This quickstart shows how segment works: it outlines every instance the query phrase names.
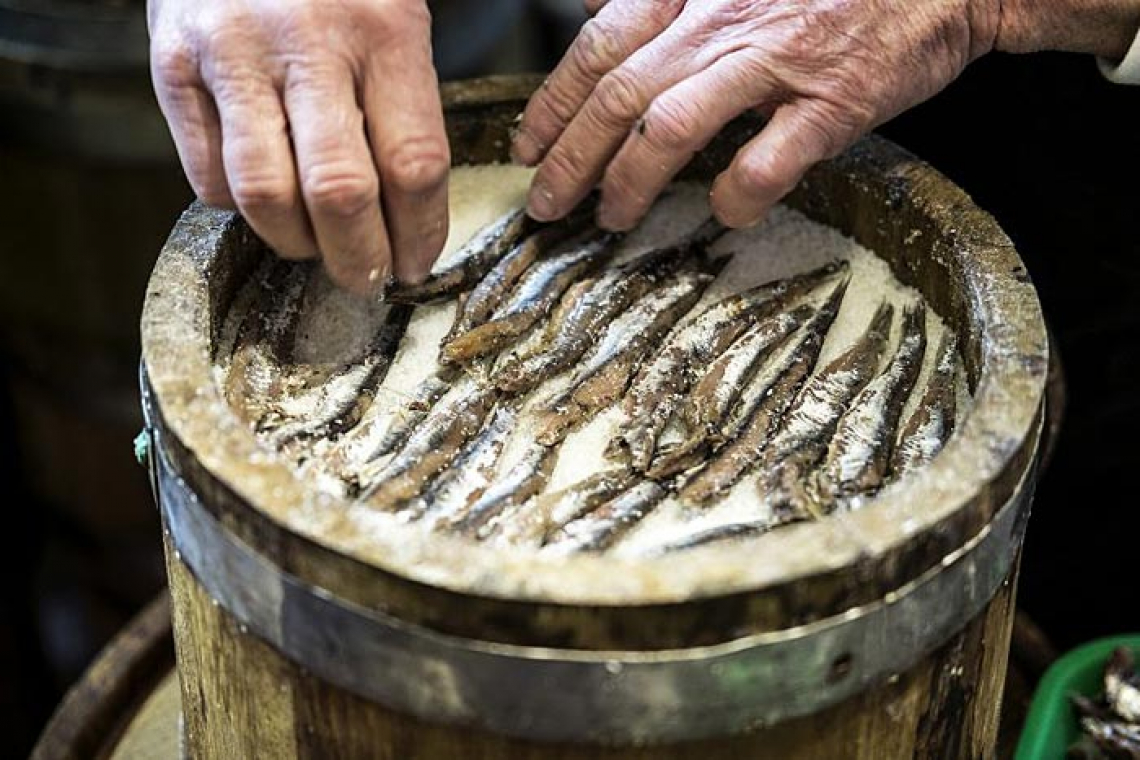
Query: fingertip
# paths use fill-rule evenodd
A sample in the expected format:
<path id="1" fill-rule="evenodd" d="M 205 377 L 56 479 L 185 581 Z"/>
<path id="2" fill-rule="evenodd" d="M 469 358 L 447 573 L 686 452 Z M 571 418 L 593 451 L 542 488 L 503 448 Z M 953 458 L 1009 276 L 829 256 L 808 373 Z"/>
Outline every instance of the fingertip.
<path id="1" fill-rule="evenodd" d="M 745 198 L 738 197 L 726 186 L 729 180 L 726 174 L 721 174 L 716 180 L 710 193 L 709 202 L 714 217 L 723 225 L 731 229 L 744 229 L 754 227 L 763 221 L 770 209 L 770 205 L 758 204 Z"/>
<path id="2" fill-rule="evenodd" d="M 598 227 L 608 232 L 623 233 L 631 230 L 640 222 L 640 217 L 635 217 L 618 209 L 611 203 L 604 200 L 599 204 L 596 216 L 596 223 Z"/>

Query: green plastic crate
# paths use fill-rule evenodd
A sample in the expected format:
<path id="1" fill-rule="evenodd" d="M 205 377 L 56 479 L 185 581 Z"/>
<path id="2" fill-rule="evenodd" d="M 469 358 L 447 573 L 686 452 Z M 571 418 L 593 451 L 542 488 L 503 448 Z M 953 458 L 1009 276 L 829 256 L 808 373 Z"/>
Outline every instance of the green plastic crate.
<path id="1" fill-rule="evenodd" d="M 1140 659 L 1140 633 L 1100 639 L 1081 646 L 1065 654 L 1050 667 L 1036 690 L 1017 749 L 1015 760 L 1063 760 L 1066 751 L 1081 735 L 1076 716 L 1068 698 L 1070 694 L 1077 693 L 1092 698 L 1102 693 L 1104 666 L 1112 651 L 1119 646 L 1129 647 Z"/>

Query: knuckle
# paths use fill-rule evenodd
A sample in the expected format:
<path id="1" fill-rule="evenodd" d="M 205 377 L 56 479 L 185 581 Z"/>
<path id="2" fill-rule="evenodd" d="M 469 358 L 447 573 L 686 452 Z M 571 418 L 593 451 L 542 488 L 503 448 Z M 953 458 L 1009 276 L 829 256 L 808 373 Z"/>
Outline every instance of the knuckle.
<path id="1" fill-rule="evenodd" d="M 641 115 L 643 108 L 642 100 L 633 76 L 622 69 L 617 69 L 604 76 L 595 91 L 596 116 L 603 124 L 615 126 L 630 124 Z"/>
<path id="2" fill-rule="evenodd" d="M 381 159 L 382 171 L 384 182 L 399 191 L 411 194 L 423 194 L 438 188 L 446 179 L 450 166 L 449 150 L 445 141 L 431 137 L 407 140 Z"/>
<path id="3" fill-rule="evenodd" d="M 541 177 L 536 178 L 540 184 L 550 188 L 560 188 L 576 182 L 585 175 L 585 168 L 576 157 L 576 152 L 571 149 L 567 149 L 560 144 L 547 155 L 539 171 Z"/>
<path id="4" fill-rule="evenodd" d="M 745 153 L 738 160 L 736 171 L 737 180 L 742 189 L 750 195 L 769 195 L 780 191 L 791 182 L 779 160 L 771 152 L 754 150 Z"/>
<path id="5" fill-rule="evenodd" d="M 328 164 L 315 167 L 308 172 L 304 179 L 303 184 L 306 201 L 315 212 L 345 218 L 357 217 L 370 207 L 378 203 L 378 184 L 374 175 L 370 176 L 351 165 Z"/>
<path id="6" fill-rule="evenodd" d="M 249 174 L 239 174 L 232 178 L 230 188 L 234 201 L 244 212 L 255 214 L 259 212 L 279 210 L 291 206 L 293 192 L 292 183 L 282 178 L 267 174 L 263 175 Z"/>
<path id="7" fill-rule="evenodd" d="M 677 99 L 666 95 L 656 98 L 647 110 L 643 122 L 643 134 L 651 144 L 668 153 L 693 150 L 694 127 L 698 122 L 698 115 L 691 112 L 689 106 Z"/>
<path id="8" fill-rule="evenodd" d="M 157 39 L 152 43 L 151 56 L 151 64 L 155 80 L 171 87 L 187 86 L 198 82 L 198 61 L 196 53 L 192 47 L 183 40 L 165 39 Z"/>
<path id="9" fill-rule="evenodd" d="M 605 22 L 597 18 L 591 18 L 584 23 L 578 36 L 570 50 L 571 62 L 575 69 L 593 79 L 600 78 L 612 68 L 615 63 L 623 58 L 621 46 L 615 34 Z"/>

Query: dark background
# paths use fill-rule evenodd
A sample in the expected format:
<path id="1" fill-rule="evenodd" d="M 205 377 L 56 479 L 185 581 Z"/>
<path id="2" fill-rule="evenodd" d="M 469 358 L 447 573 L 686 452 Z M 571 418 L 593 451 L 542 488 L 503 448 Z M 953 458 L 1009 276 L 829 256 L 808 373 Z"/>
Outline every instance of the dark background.
<path id="1" fill-rule="evenodd" d="M 1039 289 L 1066 366 L 1069 397 L 1066 421 L 1054 462 L 1040 484 L 1022 569 L 1020 604 L 1063 649 L 1098 635 L 1140 630 L 1136 598 L 1136 472 L 1140 470 L 1138 372 L 1140 368 L 1140 89 L 1105 83 L 1088 57 L 1050 55 L 992 56 L 976 64 L 944 93 L 880 130 L 942 170 L 994 214 L 1016 242 Z M 57 324 L 36 338 L 57 348 L 54 364 L 29 357 L 20 338 L 6 337 L 0 363 L 0 500 L 5 520 L 0 534 L 0 744 L 23 756 L 65 689 L 101 645 L 161 584 L 158 529 L 149 503 L 134 503 L 127 523 L 99 519 L 131 500 L 146 501 L 143 473 L 132 469 L 129 437 L 136 417 L 90 414 L 84 389 L 118 383 L 134 357 L 111 337 L 118 369 L 109 374 L 68 371 L 77 356 Z M 71 160 L 42 145 L 30 152 L 3 124 L 9 116 L 0 97 L 0 182 L 7 183 L 4 205 L 19 201 L 42 212 L 0 215 L 0 276 L 9 294 L 22 286 L 15 262 L 36 268 L 39 249 L 12 241 L 68 239 L 48 227 L 75 217 L 58 209 L 86 201 L 37 184 L 15 188 L 5 163 L 17 154 L 50 163 Z M 63 455 L 45 462 L 42 441 L 31 429 L 46 422 L 32 407 L 46 398 L 65 450 L 95 449 L 115 466 L 94 468 L 76 490 L 53 491 L 54 476 L 70 466 Z M 69 252 L 77 263 L 59 270 L 83 287 L 101 287 L 89 267 L 116 266 L 114 246 L 96 239 Z M 134 295 L 116 297 L 114 305 L 133 313 L 141 302 L 141 277 L 174 219 L 169 209 L 135 245 L 145 257 L 141 273 L 123 273 Z M 104 178 L 126 181 L 104 164 L 66 164 L 98 188 Z M 64 315 L 73 305 L 46 286 L 34 301 Z M 532 50 L 513 53 L 495 66 L 509 69 L 536 59 Z M 556 50 L 560 33 L 546 22 L 544 36 L 529 44 Z M 7 313 L 17 298 L 4 295 L 5 332 L 20 321 Z M 84 511 L 64 502 L 77 499 L 97 505 Z M 98 350 L 102 338 L 86 336 L 87 350 Z M 156 175 L 170 187 L 169 168 Z"/>

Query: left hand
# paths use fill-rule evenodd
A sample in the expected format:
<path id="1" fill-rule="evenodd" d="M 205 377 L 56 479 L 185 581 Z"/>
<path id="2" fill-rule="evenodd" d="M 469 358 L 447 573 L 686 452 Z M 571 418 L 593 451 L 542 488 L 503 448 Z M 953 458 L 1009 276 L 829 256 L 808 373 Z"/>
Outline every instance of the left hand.
<path id="1" fill-rule="evenodd" d="M 585 26 L 556 70 L 528 104 L 512 147 L 517 161 L 538 167 L 528 201 L 531 215 L 546 221 L 564 216 L 600 181 L 602 194 L 598 224 L 615 231 L 633 228 L 674 175 L 733 118 L 752 108 L 772 117 L 765 128 L 739 151 L 729 168 L 716 179 L 711 192 L 712 211 L 729 227 L 755 225 L 814 163 L 838 154 L 868 130 L 940 91 L 971 61 L 993 48 L 1001 12 L 998 0 L 934 0 L 912 4 L 872 0 L 593 0 L 588 7 L 599 12 Z"/>

